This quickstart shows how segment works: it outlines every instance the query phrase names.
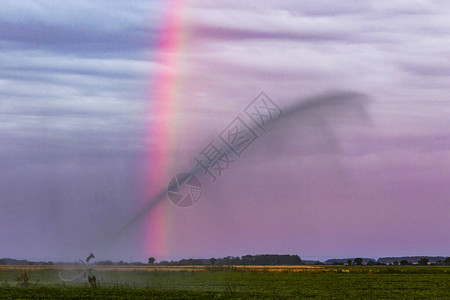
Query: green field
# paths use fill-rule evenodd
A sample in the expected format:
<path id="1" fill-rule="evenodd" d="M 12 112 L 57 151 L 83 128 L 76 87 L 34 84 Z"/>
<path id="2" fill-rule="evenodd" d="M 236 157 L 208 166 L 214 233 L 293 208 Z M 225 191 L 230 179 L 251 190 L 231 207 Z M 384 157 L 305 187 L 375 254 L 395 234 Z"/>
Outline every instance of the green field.
<path id="1" fill-rule="evenodd" d="M 55 267 L 48 268 L 26 267 L 27 274 L 31 279 L 26 283 L 16 281 L 16 275 L 23 274 L 24 269 L 17 267 L 0 269 L 0 299 L 70 298 L 75 299 L 147 299 L 152 297 L 164 299 L 208 299 L 212 298 L 271 299 L 279 298 L 290 299 L 300 298 L 349 299 L 450 299 L 450 267 L 425 266 L 391 267 L 384 266 L 370 267 L 325 266 L 308 268 L 277 267 L 259 268 L 250 266 L 243 268 L 186 268 L 182 269 L 172 268 L 137 268 L 129 267 L 125 268 L 115 267 L 103 268 L 94 266 L 94 273 L 98 280 L 97 286 L 93 286 L 86 282 L 64 283 L 59 279 L 58 272 L 69 278 L 75 275 L 79 270 L 72 268 L 59 269 Z"/>

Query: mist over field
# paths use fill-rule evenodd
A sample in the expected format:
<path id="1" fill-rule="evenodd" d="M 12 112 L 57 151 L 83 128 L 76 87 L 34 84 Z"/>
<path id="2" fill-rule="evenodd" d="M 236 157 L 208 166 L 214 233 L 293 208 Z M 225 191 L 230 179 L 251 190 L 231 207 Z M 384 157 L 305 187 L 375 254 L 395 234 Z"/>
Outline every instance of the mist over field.
<path id="1" fill-rule="evenodd" d="M 5 0 L 0 11 L 0 257 L 50 261 L 74 261 L 94 251 L 98 260 L 146 261 L 150 255 L 160 260 L 220 257 L 249 254 L 297 254 L 303 259 L 429 255 L 448 256 L 450 223 L 449 180 L 450 173 L 449 30 L 450 3 L 443 1 L 303 1 L 184 1 L 80 1 L 69 3 L 51 0 L 19 1 Z M 201 199 L 192 207 L 180 209 L 164 196 L 172 176 L 195 169 L 196 159 L 210 142 L 221 143 L 220 134 L 239 116 L 259 137 L 240 155 L 227 151 L 234 161 L 214 182 L 198 168 L 195 173 L 203 185 Z M 265 132 L 245 113 L 245 109 L 263 91 L 284 113 Z M 163 88 L 168 99 L 158 99 L 156 91 Z M 161 158 L 148 154 L 157 149 L 163 149 Z M 157 171 L 158 178 L 145 176 L 150 170 Z M 164 158 L 165 168 L 155 170 Z M 158 181 L 150 195 L 145 192 Z"/>

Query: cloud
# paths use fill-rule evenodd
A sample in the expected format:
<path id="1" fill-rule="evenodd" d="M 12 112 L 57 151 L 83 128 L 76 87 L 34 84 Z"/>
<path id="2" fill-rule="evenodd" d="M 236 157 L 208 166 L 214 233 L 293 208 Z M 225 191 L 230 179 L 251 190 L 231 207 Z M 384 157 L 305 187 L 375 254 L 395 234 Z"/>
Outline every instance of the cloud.
<path id="1" fill-rule="evenodd" d="M 76 53 L 94 55 L 102 55 L 114 53 L 144 52 L 152 46 L 149 43 L 155 33 L 145 28 L 138 28 L 132 27 L 119 30 L 110 30 L 102 28 L 76 27 L 65 25 L 51 25 L 40 22 L 15 23 L 11 22 L 0 22 L 0 39 L 2 40 L 3 48 L 9 49 L 26 48 L 40 49 L 62 53 Z"/>
<path id="2" fill-rule="evenodd" d="M 154 40 L 155 28 L 147 24 L 157 24 L 157 7 L 144 1 L 132 1 L 126 6 L 116 2 L 99 1 L 95 3 L 87 1 L 78 1 L 74 3 L 57 3 L 53 1 L 42 1 L 38 3 L 31 1 L 24 1 L 20 3 L 12 1 L 6 1 L 4 8 L 0 14 L 0 38 L 3 48 L 14 49 L 42 49 L 48 51 L 76 54 L 105 56 L 105 54 L 121 53 L 121 55 L 129 55 L 134 52 L 147 52 L 151 46 L 150 42 Z"/>
<path id="3" fill-rule="evenodd" d="M 80 155 L 98 157 L 112 149 L 135 152 L 142 137 L 142 122 L 145 112 L 147 77 L 158 66 L 150 60 L 158 16 L 158 7 L 141 1 L 130 2 L 126 7 L 119 3 L 82 1 L 64 4 L 46 0 L 36 3 L 32 1 L 6 1 L 0 14 L 0 46 L 2 50 L 0 57 L 0 122 L 3 157 L 8 160 L 8 165 L 19 165 L 26 161 L 49 161 L 49 157 L 68 158 Z M 65 155 L 56 155 L 59 151 L 63 151 Z M 118 147 L 125 144 L 134 146 Z"/>

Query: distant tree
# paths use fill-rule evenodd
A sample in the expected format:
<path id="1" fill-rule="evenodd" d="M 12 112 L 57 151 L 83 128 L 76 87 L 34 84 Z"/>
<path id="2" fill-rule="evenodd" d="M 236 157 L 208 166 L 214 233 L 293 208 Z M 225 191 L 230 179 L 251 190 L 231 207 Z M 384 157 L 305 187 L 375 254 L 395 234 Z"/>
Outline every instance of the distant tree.
<path id="1" fill-rule="evenodd" d="M 6 265 L 7 263 L 8 262 L 4 259 L 0 259 L 0 265 Z"/>
<path id="2" fill-rule="evenodd" d="M 369 266 L 373 266 L 375 264 L 374 261 L 368 261 L 367 264 Z"/>
<path id="3" fill-rule="evenodd" d="M 409 264 L 409 261 L 404 259 L 400 261 L 400 265 L 405 266 Z"/>
<path id="4" fill-rule="evenodd" d="M 227 256 L 228 257 L 224 257 L 223 260 L 224 264 L 229 265 L 236 265 L 240 264 L 241 260 L 239 257 Z"/>
<path id="5" fill-rule="evenodd" d="M 49 261 L 48 260 L 47 265 L 53 265 L 55 264 L 51 261 Z"/>
<path id="6" fill-rule="evenodd" d="M 358 265 L 362 265 L 362 263 L 363 259 L 361 258 L 355 258 L 354 260 L 354 264 Z"/>
<path id="7" fill-rule="evenodd" d="M 246 255 L 242 256 L 241 260 L 243 265 L 249 265 L 254 264 L 255 256 L 249 255 Z"/>
<path id="8" fill-rule="evenodd" d="M 394 261 L 393 264 L 394 266 L 398 266 L 399 264 L 399 262 L 398 261 Z"/>
<path id="9" fill-rule="evenodd" d="M 324 263 L 319 261 L 317 261 L 313 264 L 316 265 L 324 265 Z"/>
<path id="10" fill-rule="evenodd" d="M 353 260 L 349 259 L 348 258 L 347 263 L 350 267 L 352 265 L 352 261 Z"/>
<path id="11" fill-rule="evenodd" d="M 155 261 L 155 258 L 153 257 L 149 257 L 148 260 L 148 264 L 153 265 Z"/>
<path id="12" fill-rule="evenodd" d="M 429 260 L 427 258 L 423 257 L 421 258 L 420 259 L 418 263 L 421 265 L 428 265 Z"/>
<path id="13" fill-rule="evenodd" d="M 450 265 L 450 257 L 446 257 L 443 262 L 445 265 Z"/>
<path id="14" fill-rule="evenodd" d="M 210 264 L 214 266 L 215 265 L 217 260 L 215 259 L 217 258 L 211 258 L 210 260 Z"/>

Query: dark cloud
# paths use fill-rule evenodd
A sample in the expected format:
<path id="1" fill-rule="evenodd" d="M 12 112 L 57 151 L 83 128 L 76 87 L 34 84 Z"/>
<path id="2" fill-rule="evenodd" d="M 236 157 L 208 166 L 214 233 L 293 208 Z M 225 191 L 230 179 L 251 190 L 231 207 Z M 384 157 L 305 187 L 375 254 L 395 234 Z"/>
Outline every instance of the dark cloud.
<path id="1" fill-rule="evenodd" d="M 353 41 L 355 39 L 350 36 L 346 36 L 335 32 L 324 31 L 320 32 L 303 32 L 300 30 L 297 32 L 290 32 L 282 31 L 276 32 L 269 30 L 251 30 L 244 28 L 229 28 L 214 26 L 197 25 L 192 28 L 193 35 L 199 38 L 210 39 L 221 39 L 237 41 L 247 39 L 272 40 L 287 40 L 311 42 Z"/>
<path id="2" fill-rule="evenodd" d="M 427 64 L 421 63 L 406 63 L 401 65 L 401 68 L 406 71 L 414 75 L 426 77 L 433 77 L 437 76 L 441 77 L 441 76 L 445 77 L 450 76 L 450 69 L 448 63 L 431 63 Z"/>
<path id="3" fill-rule="evenodd" d="M 151 42 L 155 40 L 155 31 L 145 27 L 138 28 L 132 27 L 115 31 L 88 27 L 76 27 L 65 25 L 59 25 L 47 24 L 43 22 L 27 22 L 25 23 L 0 21 L 0 39 L 4 42 L 10 43 L 11 47 L 3 46 L 5 48 L 39 49 L 49 51 L 62 53 L 81 54 L 87 54 L 124 53 L 128 55 L 132 52 L 144 52 L 152 47 Z"/>

